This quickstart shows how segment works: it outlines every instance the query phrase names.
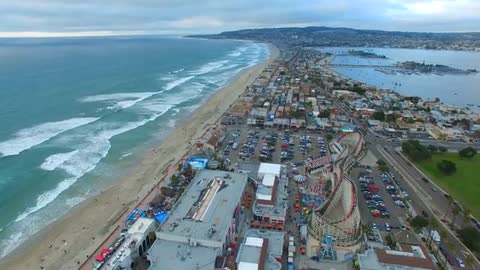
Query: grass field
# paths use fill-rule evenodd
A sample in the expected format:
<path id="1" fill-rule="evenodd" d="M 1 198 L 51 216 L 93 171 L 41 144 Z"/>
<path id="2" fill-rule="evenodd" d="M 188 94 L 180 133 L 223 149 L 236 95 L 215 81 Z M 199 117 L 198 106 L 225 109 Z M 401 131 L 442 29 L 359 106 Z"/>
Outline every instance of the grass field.
<path id="1" fill-rule="evenodd" d="M 464 207 L 468 208 L 475 217 L 480 218 L 480 155 L 476 155 L 473 159 L 469 160 L 460 158 L 457 153 L 439 153 L 433 155 L 431 160 L 418 163 L 420 169 L 445 190 L 455 199 L 461 203 Z M 457 169 L 456 173 L 451 176 L 445 176 L 438 170 L 436 164 L 443 159 L 453 161 L 456 165 Z"/>

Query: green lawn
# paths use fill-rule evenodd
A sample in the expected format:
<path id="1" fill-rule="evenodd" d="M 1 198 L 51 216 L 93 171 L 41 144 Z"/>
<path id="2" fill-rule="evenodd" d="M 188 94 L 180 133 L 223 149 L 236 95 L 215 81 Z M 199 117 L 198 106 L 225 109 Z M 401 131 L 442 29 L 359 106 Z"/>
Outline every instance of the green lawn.
<path id="1" fill-rule="evenodd" d="M 478 154 L 471 160 L 459 158 L 458 153 L 439 153 L 433 155 L 431 160 L 418 163 L 420 169 L 445 190 L 449 192 L 453 198 L 460 202 L 463 206 L 468 208 L 475 217 L 480 218 L 480 155 Z M 451 176 L 445 176 L 438 170 L 436 164 L 443 159 L 452 161 L 456 164 L 457 172 Z"/>

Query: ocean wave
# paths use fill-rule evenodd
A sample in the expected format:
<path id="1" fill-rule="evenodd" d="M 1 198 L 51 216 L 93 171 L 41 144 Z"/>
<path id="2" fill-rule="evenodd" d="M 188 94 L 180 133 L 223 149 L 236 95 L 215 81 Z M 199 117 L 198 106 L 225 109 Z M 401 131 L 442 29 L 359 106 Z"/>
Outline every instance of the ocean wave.
<path id="1" fill-rule="evenodd" d="M 3 241 L 0 249 L 0 258 L 4 257 L 5 256 L 12 251 L 19 245 L 20 245 L 20 240 L 21 240 L 24 233 L 21 231 L 17 231 L 9 236 L 9 238 Z"/>
<path id="2" fill-rule="evenodd" d="M 154 120 L 169 110 L 170 106 L 165 106 L 163 111 L 159 111 L 147 118 L 139 121 L 123 123 L 105 123 L 91 128 L 93 129 L 81 137 L 89 138 L 83 143 L 79 143 L 79 148 L 69 155 L 67 159 L 64 154 L 62 162 L 58 161 L 59 157 L 62 153 L 52 155 L 46 158 L 43 164 L 52 164 L 53 159 L 57 161 L 50 168 L 55 167 L 55 169 L 61 169 L 71 176 L 58 183 L 56 187 L 43 193 L 37 197 L 35 205 L 28 208 L 16 218 L 15 222 L 19 222 L 34 213 L 45 207 L 52 202 L 63 192 L 76 183 L 78 179 L 94 169 L 102 159 L 106 157 L 111 147 L 110 139 L 116 136 L 132 130 L 144 125 Z M 72 143 L 78 140 L 79 135 L 76 135 L 71 137 Z"/>
<path id="3" fill-rule="evenodd" d="M 185 70 L 186 69 L 182 68 L 171 72 L 169 72 L 175 74 L 181 72 Z"/>
<path id="4" fill-rule="evenodd" d="M 130 156 L 134 153 L 129 152 L 129 153 L 124 154 L 119 158 L 120 160 Z"/>
<path id="5" fill-rule="evenodd" d="M 125 109 L 130 107 L 156 94 L 161 92 L 128 92 L 124 93 L 102 94 L 100 95 L 88 96 L 80 99 L 81 102 L 107 102 L 113 104 L 107 108 L 110 109 Z"/>
<path id="6" fill-rule="evenodd" d="M 213 61 L 206 64 L 205 64 L 198 69 L 194 71 L 191 72 L 191 74 L 200 75 L 208 73 L 213 71 L 221 67 L 230 61 L 228 60 L 220 60 L 218 61 Z"/>
<path id="7" fill-rule="evenodd" d="M 52 171 L 54 170 L 66 161 L 68 160 L 79 151 L 75 150 L 70 152 L 64 153 L 55 154 L 48 157 L 40 166 L 41 169 L 48 171 Z"/>
<path id="8" fill-rule="evenodd" d="M 13 138 L 6 141 L 0 142 L 0 155 L 5 156 L 17 155 L 20 153 L 44 142 L 58 135 L 67 131 L 93 122 L 100 118 L 87 117 L 85 118 L 74 118 L 62 121 L 45 123 L 29 128 L 23 129 L 14 134 Z"/>
<path id="9" fill-rule="evenodd" d="M 244 46 L 242 47 L 241 47 L 233 51 L 232 53 L 228 54 L 228 56 L 233 57 L 238 57 L 242 55 L 248 48 L 249 47 Z"/>
<path id="10" fill-rule="evenodd" d="M 184 77 L 180 78 L 168 83 L 167 84 L 165 87 L 166 90 L 170 90 L 194 78 L 196 76 L 186 76 L 188 77 Z"/>

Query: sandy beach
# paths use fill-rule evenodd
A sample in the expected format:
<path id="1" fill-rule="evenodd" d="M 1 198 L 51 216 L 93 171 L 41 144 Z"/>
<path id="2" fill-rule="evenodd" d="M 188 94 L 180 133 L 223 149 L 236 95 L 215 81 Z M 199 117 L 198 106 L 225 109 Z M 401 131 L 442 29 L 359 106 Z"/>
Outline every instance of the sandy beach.
<path id="1" fill-rule="evenodd" d="M 37 270 L 42 266 L 49 270 L 56 269 L 78 269 L 93 252 L 101 245 L 111 232 L 118 228 L 118 220 L 125 213 L 131 210 L 156 186 L 160 179 L 168 178 L 169 168 L 182 158 L 190 148 L 191 144 L 201 137 L 210 126 L 216 123 L 219 118 L 238 98 L 263 70 L 270 63 L 278 56 L 278 49 L 270 45 L 270 58 L 266 61 L 243 71 L 234 78 L 231 83 L 219 90 L 195 111 L 191 114 L 191 118 L 179 123 L 160 145 L 148 152 L 145 157 L 125 178 L 74 208 L 63 218 L 51 224 L 18 248 L 11 254 L 0 261 L 0 269 Z"/>

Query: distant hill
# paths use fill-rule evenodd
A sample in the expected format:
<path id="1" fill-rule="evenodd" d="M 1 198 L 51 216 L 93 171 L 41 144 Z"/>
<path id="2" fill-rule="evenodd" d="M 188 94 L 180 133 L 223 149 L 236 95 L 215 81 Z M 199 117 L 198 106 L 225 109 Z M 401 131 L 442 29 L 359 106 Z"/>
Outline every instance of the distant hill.
<path id="1" fill-rule="evenodd" d="M 195 37 L 215 39 L 238 39 L 262 41 L 266 42 L 287 44 L 294 46 L 341 46 L 364 47 L 389 47 L 412 48 L 441 49 L 472 50 L 480 48 L 480 32 L 448 33 L 410 32 L 393 31 L 371 30 L 361 30 L 349 28 L 338 27 L 322 27 L 311 26 L 302 28 L 275 28 L 249 29 L 234 31 L 223 32 L 215 35 L 192 35 L 188 37 Z"/>

